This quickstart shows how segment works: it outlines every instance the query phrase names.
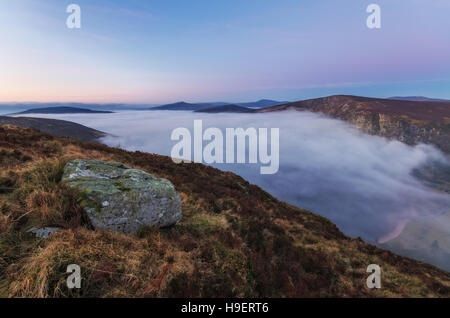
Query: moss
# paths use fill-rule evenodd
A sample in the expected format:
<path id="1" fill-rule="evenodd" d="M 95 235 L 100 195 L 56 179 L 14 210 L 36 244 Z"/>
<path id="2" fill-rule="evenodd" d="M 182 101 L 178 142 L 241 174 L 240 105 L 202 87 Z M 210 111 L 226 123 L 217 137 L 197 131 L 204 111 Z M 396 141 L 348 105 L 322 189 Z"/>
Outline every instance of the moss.
<path id="1" fill-rule="evenodd" d="M 120 191 L 125 192 L 131 191 L 131 188 L 128 187 L 124 185 L 125 184 L 121 182 L 118 182 L 114 183 L 114 186 L 118 188 Z"/>
<path id="2" fill-rule="evenodd" d="M 92 210 L 99 214 L 101 213 L 101 205 L 93 201 L 88 199 L 87 196 L 84 196 L 84 198 L 80 198 L 80 199 L 79 203 L 81 207 L 85 208 L 94 209 Z"/>
<path id="3" fill-rule="evenodd" d="M 208 237 L 208 235 L 215 233 L 225 227 L 224 219 L 213 214 L 209 214 L 197 213 L 191 217 L 187 220 L 179 224 L 185 231 L 194 235 L 199 238 Z"/>

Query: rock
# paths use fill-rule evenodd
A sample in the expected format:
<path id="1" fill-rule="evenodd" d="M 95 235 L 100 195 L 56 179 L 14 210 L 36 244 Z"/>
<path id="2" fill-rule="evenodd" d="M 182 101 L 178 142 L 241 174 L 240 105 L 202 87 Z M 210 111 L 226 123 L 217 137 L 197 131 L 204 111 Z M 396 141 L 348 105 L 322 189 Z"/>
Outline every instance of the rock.
<path id="1" fill-rule="evenodd" d="M 47 238 L 53 233 L 58 232 L 62 229 L 55 227 L 45 227 L 43 228 L 33 228 L 27 231 L 28 233 L 32 233 L 35 234 L 36 237 L 41 238 Z"/>
<path id="2" fill-rule="evenodd" d="M 100 229 L 130 233 L 136 233 L 141 226 L 148 225 L 160 227 L 165 227 L 175 224 L 182 219 L 181 200 L 172 183 L 165 179 L 160 179 L 143 171 L 130 168 L 120 163 L 84 160 L 75 160 L 68 163 L 65 168 L 62 181 L 71 187 L 76 188 L 82 193 L 82 205 L 90 219 L 93 226 Z"/>

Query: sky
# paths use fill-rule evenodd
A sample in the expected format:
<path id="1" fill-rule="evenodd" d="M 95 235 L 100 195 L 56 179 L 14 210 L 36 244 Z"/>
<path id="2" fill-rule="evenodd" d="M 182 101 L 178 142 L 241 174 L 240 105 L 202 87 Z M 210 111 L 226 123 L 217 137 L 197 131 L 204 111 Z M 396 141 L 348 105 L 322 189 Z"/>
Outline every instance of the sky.
<path id="1" fill-rule="evenodd" d="M 130 0 L 126 1 L 112 0 L 0 0 L 0 102 L 51 102 L 140 103 L 159 104 L 180 101 L 202 102 L 213 101 L 242 102 L 266 98 L 291 101 L 337 94 L 350 94 L 377 97 L 402 96 L 424 96 L 450 99 L 450 0 L 279 0 L 213 0 Z M 366 27 L 367 7 L 371 2 L 381 6 L 381 29 L 370 29 Z M 68 29 L 66 7 L 73 2 L 81 7 L 81 29 Z"/>

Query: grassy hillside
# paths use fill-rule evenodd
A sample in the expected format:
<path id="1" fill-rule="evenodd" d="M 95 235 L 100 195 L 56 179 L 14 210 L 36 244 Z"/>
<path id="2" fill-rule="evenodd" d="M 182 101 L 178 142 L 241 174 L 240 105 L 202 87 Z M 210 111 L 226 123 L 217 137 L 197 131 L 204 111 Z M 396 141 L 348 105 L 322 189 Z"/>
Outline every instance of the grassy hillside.
<path id="1" fill-rule="evenodd" d="M 450 274 L 431 266 L 381 250 L 358 239 L 351 239 L 342 234 L 333 223 L 324 218 L 279 201 L 256 186 L 250 184 L 236 175 L 199 164 L 174 164 L 170 158 L 138 152 L 129 152 L 100 145 L 53 137 L 33 130 L 0 124 L 0 295 L 6 297 L 274 297 L 450 297 Z M 183 206 L 183 219 L 178 225 L 166 229 L 142 228 L 138 235 L 127 235 L 93 230 L 79 203 L 80 195 L 59 183 L 66 161 L 77 158 L 117 161 L 170 180 L 181 194 Z M 74 263 L 82 266 L 82 289 L 69 291 L 66 286 L 66 266 Z M 381 290 L 369 290 L 366 286 L 366 266 L 373 263 L 380 265 L 383 272 Z M 47 239 L 38 239 L 25 232 L 33 227 L 56 226 L 65 229 Z"/>

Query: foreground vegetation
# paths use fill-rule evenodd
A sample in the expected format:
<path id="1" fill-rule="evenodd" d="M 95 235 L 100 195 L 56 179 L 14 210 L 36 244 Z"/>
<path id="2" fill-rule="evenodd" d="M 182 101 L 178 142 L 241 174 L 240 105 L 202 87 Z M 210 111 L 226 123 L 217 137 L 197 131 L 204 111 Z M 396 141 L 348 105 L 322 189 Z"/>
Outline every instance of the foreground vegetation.
<path id="1" fill-rule="evenodd" d="M 279 201 L 256 186 L 250 184 L 236 175 L 199 164 L 174 164 L 170 158 L 138 152 L 129 152 L 96 144 L 52 137 L 34 130 L 2 125 L 0 129 L 0 296 L 9 297 L 331 297 L 450 297 L 450 274 L 434 267 L 381 250 L 358 239 L 352 239 L 345 236 L 327 219 Z M 60 181 L 65 163 L 75 158 L 117 161 L 170 180 L 181 194 L 183 209 L 183 220 L 174 227 L 163 229 L 143 227 L 137 236 L 94 230 L 80 205 L 80 195 L 64 186 Z M 380 265 L 383 272 L 381 290 L 371 290 L 366 287 L 366 267 L 372 263 Z M 82 289 L 69 290 L 66 285 L 66 269 L 68 264 L 79 264 L 82 271 Z M 46 239 L 39 239 L 26 232 L 31 227 L 57 226 L 64 229 Z"/>

